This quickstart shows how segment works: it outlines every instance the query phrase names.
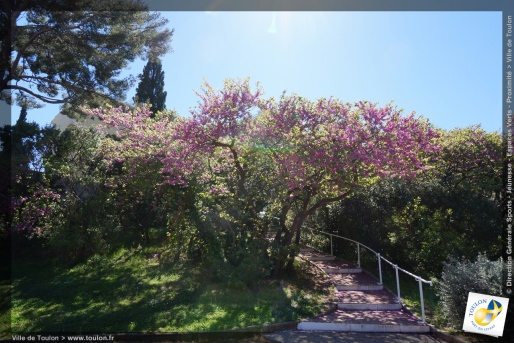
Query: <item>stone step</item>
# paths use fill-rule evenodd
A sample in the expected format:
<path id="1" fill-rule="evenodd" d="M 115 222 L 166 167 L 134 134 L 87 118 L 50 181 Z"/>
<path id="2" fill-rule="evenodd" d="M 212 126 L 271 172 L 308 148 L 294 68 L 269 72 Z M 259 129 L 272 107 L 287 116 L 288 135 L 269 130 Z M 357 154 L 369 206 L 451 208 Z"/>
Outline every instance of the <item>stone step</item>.
<path id="1" fill-rule="evenodd" d="M 302 321 L 298 325 L 298 330 L 319 331 L 334 331 L 357 332 L 392 332 L 415 333 L 422 333 L 429 332 L 430 328 L 428 325 L 419 323 L 417 318 L 401 310 L 394 311 L 348 310 L 337 310 L 335 312 L 322 316 Z"/>
<path id="2" fill-rule="evenodd" d="M 371 310 L 375 311 L 390 310 L 401 310 L 402 306 L 402 304 L 398 303 L 384 304 L 380 303 L 373 304 L 373 303 L 366 304 L 356 303 L 338 303 L 338 309 L 343 310 Z"/>
<path id="3" fill-rule="evenodd" d="M 333 260 L 315 261 L 314 263 L 328 274 L 349 273 L 361 273 L 362 269 L 355 265 L 339 259 L 335 259 Z"/>
<path id="4" fill-rule="evenodd" d="M 382 304 L 398 303 L 398 298 L 387 290 L 367 291 L 358 291 L 352 290 L 350 291 L 338 291 L 338 298 L 339 302 L 344 303 L 360 303 L 364 304 L 373 303 L 384 303 Z"/>
<path id="5" fill-rule="evenodd" d="M 301 248 L 300 251 L 301 255 L 303 253 L 316 251 L 314 249 L 309 247 L 304 247 L 306 248 Z"/>
<path id="6" fill-rule="evenodd" d="M 315 264 L 320 267 L 323 268 L 355 268 L 359 267 L 352 263 L 347 262 L 338 258 L 333 260 L 329 261 L 316 262 Z"/>
<path id="7" fill-rule="evenodd" d="M 336 289 L 339 291 L 367 291 L 384 290 L 383 285 L 374 285 L 371 284 L 367 285 L 336 285 Z M 339 274 L 342 275 L 346 275 L 344 274 Z"/>
<path id="8" fill-rule="evenodd" d="M 368 291 L 355 291 L 340 291 L 338 294 L 338 308 L 342 310 L 400 310 L 403 306 L 398 302 L 396 297 L 386 290 Z"/>
<path id="9" fill-rule="evenodd" d="M 374 277 L 367 273 L 363 273 L 360 267 L 337 258 L 303 247 L 301 251 L 302 256 L 310 260 L 329 275 L 338 290 L 338 302 L 336 311 L 326 315 L 301 321 L 297 326 L 297 330 L 321 331 L 360 332 L 407 333 L 423 333 L 430 332 L 430 326 L 420 323 L 419 319 L 402 310 L 402 305 L 395 296 L 385 289 Z"/>
<path id="10" fill-rule="evenodd" d="M 310 261 L 332 261 L 336 259 L 336 257 L 334 256 L 311 256 L 306 258 Z"/>
<path id="11" fill-rule="evenodd" d="M 308 251 L 301 253 L 302 256 L 310 261 L 333 261 L 337 258 L 334 256 L 330 256 L 326 254 L 317 251 L 311 250 L 313 251 Z"/>
<path id="12" fill-rule="evenodd" d="M 363 269 L 359 268 L 323 268 L 323 271 L 328 274 L 342 274 L 357 273 L 361 273 Z"/>
<path id="13" fill-rule="evenodd" d="M 334 284 L 339 291 L 350 290 L 367 290 L 371 291 L 376 290 L 383 290 L 383 285 L 379 284 L 378 280 L 366 273 L 361 272 L 359 273 L 330 274 L 331 279 Z"/>

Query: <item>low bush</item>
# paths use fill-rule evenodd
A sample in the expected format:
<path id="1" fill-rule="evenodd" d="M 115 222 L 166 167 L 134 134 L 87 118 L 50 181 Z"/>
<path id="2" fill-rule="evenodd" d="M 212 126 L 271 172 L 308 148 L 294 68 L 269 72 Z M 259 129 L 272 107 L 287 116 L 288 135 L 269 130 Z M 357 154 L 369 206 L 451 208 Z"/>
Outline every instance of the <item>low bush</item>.
<path id="1" fill-rule="evenodd" d="M 436 287 L 440 302 L 439 304 L 441 313 L 447 321 L 446 325 L 455 329 L 461 329 L 467 302 L 469 292 L 479 293 L 497 296 L 502 296 L 502 274 L 503 260 L 492 261 L 488 259 L 486 255 L 479 254 L 476 261 L 472 262 L 468 260 L 456 261 L 456 260 L 443 264 L 443 270 L 441 279 Z"/>

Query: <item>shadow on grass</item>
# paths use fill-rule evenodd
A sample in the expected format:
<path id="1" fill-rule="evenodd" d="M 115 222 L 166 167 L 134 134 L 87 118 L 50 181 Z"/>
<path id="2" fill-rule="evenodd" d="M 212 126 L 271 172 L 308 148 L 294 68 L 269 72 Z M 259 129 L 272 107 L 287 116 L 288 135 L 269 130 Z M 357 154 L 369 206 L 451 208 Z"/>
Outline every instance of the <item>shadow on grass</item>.
<path id="1" fill-rule="evenodd" d="M 117 264 L 110 261 L 92 262 L 74 267 L 67 271 L 56 267 L 54 263 L 27 261 L 16 263 L 13 269 L 13 332 L 121 332 L 148 331 L 148 328 L 157 328 L 167 321 L 176 321 L 176 313 L 171 313 L 195 300 L 202 282 L 197 269 L 184 266 L 173 271 L 162 268 L 157 264 L 150 264 L 141 259 L 129 264 Z"/>
<path id="2" fill-rule="evenodd" d="M 173 266 L 162 265 L 140 253 L 127 258 L 95 257 L 85 263 L 66 269 L 59 267 L 55 261 L 16 261 L 13 266 L 13 287 L 12 300 L 13 304 L 12 329 L 14 333 L 31 333 L 46 332 L 79 333 L 190 332 L 223 331 L 251 326 L 292 320 L 312 315 L 319 309 L 318 293 L 309 293 L 290 285 L 285 288 L 278 283 L 274 284 L 264 283 L 257 292 L 244 287 L 230 287 L 226 285 L 209 283 L 207 274 L 197 266 L 186 264 Z M 307 288 L 313 285 L 307 279 L 295 281 Z"/>

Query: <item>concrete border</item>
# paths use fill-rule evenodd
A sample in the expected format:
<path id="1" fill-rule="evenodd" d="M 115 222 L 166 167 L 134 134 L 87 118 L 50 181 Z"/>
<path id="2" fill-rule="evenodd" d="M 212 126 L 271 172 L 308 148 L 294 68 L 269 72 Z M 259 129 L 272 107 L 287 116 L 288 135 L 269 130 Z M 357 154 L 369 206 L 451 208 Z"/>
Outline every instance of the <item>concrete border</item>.
<path id="1" fill-rule="evenodd" d="M 430 328 L 430 333 L 436 337 L 450 343 L 470 343 L 467 341 L 462 339 L 455 336 L 454 336 L 448 332 L 437 328 L 432 324 L 427 323 L 427 324 Z M 417 318 L 417 317 L 412 311 L 406 304 L 402 303 L 402 310 L 403 310 L 407 313 Z"/>
<path id="2" fill-rule="evenodd" d="M 235 340 L 239 341 L 250 338 L 261 333 L 259 332 L 246 332 L 224 331 L 207 331 L 203 332 L 157 333 L 134 333 L 112 334 L 115 342 L 132 342 L 136 343 L 147 342 L 178 342 L 176 343 L 185 342 L 225 342 L 229 339 L 233 342 Z M 101 336 L 109 336 L 109 334 L 97 334 Z M 68 334 L 64 334 L 64 336 L 69 336 Z"/>
<path id="3" fill-rule="evenodd" d="M 268 333 L 280 331 L 291 330 L 295 330 L 297 326 L 300 321 L 291 321 L 289 322 L 285 322 L 269 324 L 256 325 L 243 328 L 229 330 L 225 332 L 256 333 Z"/>
<path id="4" fill-rule="evenodd" d="M 298 330 L 307 331 L 328 331 L 351 332 L 379 332 L 402 333 L 426 333 L 430 332 L 430 327 L 427 325 L 392 325 L 370 324 L 346 323 L 338 323 L 330 322 L 332 323 L 309 322 L 300 322 L 298 325 Z"/>

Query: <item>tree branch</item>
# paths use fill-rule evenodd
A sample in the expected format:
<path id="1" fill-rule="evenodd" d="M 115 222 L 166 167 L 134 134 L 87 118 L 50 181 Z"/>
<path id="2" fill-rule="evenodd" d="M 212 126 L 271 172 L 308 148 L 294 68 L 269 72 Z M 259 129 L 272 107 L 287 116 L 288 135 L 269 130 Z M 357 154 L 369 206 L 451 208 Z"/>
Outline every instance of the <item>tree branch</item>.
<path id="1" fill-rule="evenodd" d="M 338 196 L 331 198 L 326 198 L 322 199 L 315 204 L 309 209 L 304 213 L 306 217 L 311 215 L 319 208 L 329 203 L 341 200 L 343 199 L 351 193 L 352 192 L 348 191 Z"/>
<path id="2" fill-rule="evenodd" d="M 89 94 L 92 96 L 97 96 L 109 101 L 119 102 L 117 100 L 105 94 L 90 90 L 85 90 L 73 84 L 62 82 L 57 81 L 53 81 L 47 78 L 34 76 L 24 76 L 16 80 L 33 79 L 45 82 L 49 84 L 55 84 L 60 86 L 66 89 L 72 89 L 76 90 L 80 92 Z M 51 104 L 61 104 L 69 101 L 73 97 L 67 97 L 60 100 L 53 98 L 47 97 L 29 90 L 28 88 L 16 85 L 8 85 L 3 89 L 14 89 L 26 92 L 32 95 L 42 101 Z"/>
<path id="3" fill-rule="evenodd" d="M 66 102 L 67 98 L 60 100 L 53 99 L 34 92 L 27 88 L 16 85 L 8 85 L 3 89 L 8 89 L 19 90 L 27 93 L 39 99 L 40 100 L 50 104 L 61 104 Z"/>
<path id="4" fill-rule="evenodd" d="M 15 78 L 14 79 L 14 80 L 19 81 L 21 80 L 32 79 L 36 80 L 41 81 L 44 83 L 51 84 L 55 84 L 64 87 L 68 87 L 72 88 L 75 86 L 72 84 L 52 80 L 47 77 L 42 77 L 30 75 L 24 75 L 26 76 L 22 76 Z M 80 88 L 78 87 L 74 87 L 78 89 Z"/>
<path id="5" fill-rule="evenodd" d="M 235 166 L 240 176 L 240 178 L 238 182 L 238 187 L 242 193 L 242 194 L 247 195 L 248 193 L 245 187 L 244 186 L 244 182 L 246 178 L 246 172 L 238 160 L 238 154 L 231 144 L 224 143 L 217 141 L 213 141 L 213 145 L 216 146 L 228 148 L 231 152 L 233 156 L 234 160 Z"/>

